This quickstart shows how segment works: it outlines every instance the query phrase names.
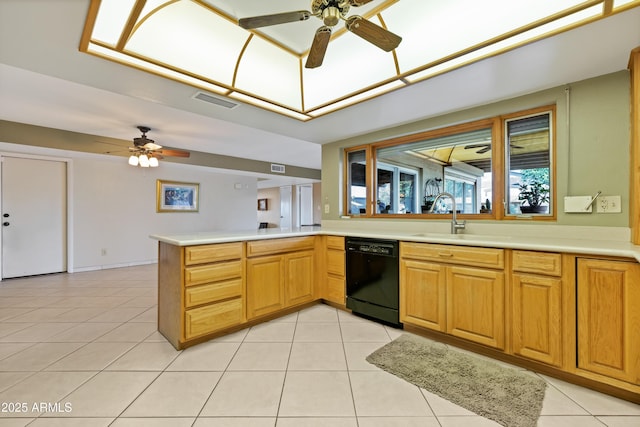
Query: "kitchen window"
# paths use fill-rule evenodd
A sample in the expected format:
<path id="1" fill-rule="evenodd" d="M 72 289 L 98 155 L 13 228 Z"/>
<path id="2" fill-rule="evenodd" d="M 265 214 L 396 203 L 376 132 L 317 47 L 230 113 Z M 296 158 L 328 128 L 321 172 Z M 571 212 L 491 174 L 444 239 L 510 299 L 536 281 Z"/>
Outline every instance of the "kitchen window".
<path id="1" fill-rule="evenodd" d="M 453 203 L 449 198 L 441 198 L 435 207 L 431 205 L 440 192 L 451 193 L 455 199 L 457 212 L 462 218 L 497 219 L 512 217 L 530 218 L 535 220 L 555 218 L 554 202 L 553 125 L 554 106 L 495 117 L 345 149 L 346 185 L 345 191 L 348 214 L 372 217 L 414 217 L 435 218 L 452 213 Z M 527 206 L 536 203 L 531 194 L 539 196 L 540 211 L 531 213 Z"/>
<path id="2" fill-rule="evenodd" d="M 507 178 L 505 192 L 506 204 L 509 208 L 505 215 L 519 215 L 548 216 L 553 214 L 553 202 L 554 196 L 551 178 L 552 128 L 552 117 L 551 112 L 547 112 L 505 119 L 505 141 Z"/>

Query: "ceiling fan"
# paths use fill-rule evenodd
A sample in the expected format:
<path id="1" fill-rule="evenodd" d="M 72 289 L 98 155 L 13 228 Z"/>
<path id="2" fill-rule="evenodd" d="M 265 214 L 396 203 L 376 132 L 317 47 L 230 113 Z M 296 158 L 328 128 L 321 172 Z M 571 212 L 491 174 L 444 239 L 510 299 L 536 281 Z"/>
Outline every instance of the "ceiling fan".
<path id="1" fill-rule="evenodd" d="M 470 144 L 465 146 L 464 149 L 473 149 L 480 148 L 475 152 L 478 154 L 483 154 L 491 150 L 491 143 L 480 143 L 478 144 Z M 511 149 L 521 149 L 525 147 L 514 145 L 516 144 L 510 144 Z"/>
<path id="2" fill-rule="evenodd" d="M 467 145 L 463 148 L 466 149 L 473 149 L 480 148 L 475 152 L 478 154 L 483 154 L 491 150 L 491 143 L 482 143 L 480 144 L 473 144 Z"/>
<path id="3" fill-rule="evenodd" d="M 143 134 L 139 137 L 133 138 L 134 146 L 129 148 L 129 151 L 137 155 L 144 154 L 159 158 L 166 156 L 181 157 L 189 157 L 190 153 L 187 151 L 172 149 L 167 149 L 162 146 L 157 144 L 151 139 L 146 136 L 146 133 L 152 130 L 148 127 L 144 126 L 136 126 L 141 132 Z"/>
<path id="4" fill-rule="evenodd" d="M 346 29 L 383 50 L 389 52 L 396 48 L 401 43 L 401 37 L 357 15 L 346 17 L 351 6 L 357 7 L 368 3 L 373 0 L 311 0 L 311 11 L 296 11 L 242 18 L 238 20 L 238 25 L 246 29 L 251 29 L 273 25 L 306 20 L 311 16 L 315 16 L 323 21 L 323 25 L 316 31 L 305 66 L 307 68 L 316 68 L 322 64 L 330 38 L 332 32 L 331 28 L 338 24 L 340 19 L 344 19 Z"/>

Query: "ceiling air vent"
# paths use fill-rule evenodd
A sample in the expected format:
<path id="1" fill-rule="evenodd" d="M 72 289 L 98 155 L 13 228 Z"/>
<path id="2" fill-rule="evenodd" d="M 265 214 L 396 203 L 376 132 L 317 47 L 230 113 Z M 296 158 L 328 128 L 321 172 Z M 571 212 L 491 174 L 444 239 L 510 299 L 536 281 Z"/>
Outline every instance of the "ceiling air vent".
<path id="1" fill-rule="evenodd" d="M 280 173 L 284 174 L 285 172 L 285 165 L 275 164 L 271 164 L 271 172 L 276 173 Z"/>
<path id="2" fill-rule="evenodd" d="M 213 104 L 229 109 L 232 109 L 238 106 L 239 104 L 223 99 L 219 98 L 203 92 L 197 92 L 192 98 L 196 99 Z"/>

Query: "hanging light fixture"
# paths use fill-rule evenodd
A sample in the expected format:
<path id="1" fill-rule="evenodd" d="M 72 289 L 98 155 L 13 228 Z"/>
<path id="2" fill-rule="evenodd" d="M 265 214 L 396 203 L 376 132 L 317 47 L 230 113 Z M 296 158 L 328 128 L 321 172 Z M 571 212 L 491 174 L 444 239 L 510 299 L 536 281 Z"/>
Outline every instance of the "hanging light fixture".
<path id="1" fill-rule="evenodd" d="M 159 162 L 158 158 L 143 152 L 139 154 L 132 154 L 128 160 L 128 164 L 132 166 L 139 166 L 144 168 L 151 167 L 159 167 Z"/>
<path id="2" fill-rule="evenodd" d="M 148 167 L 150 166 L 149 159 L 147 155 L 143 153 L 139 157 L 139 165 L 142 167 Z"/>

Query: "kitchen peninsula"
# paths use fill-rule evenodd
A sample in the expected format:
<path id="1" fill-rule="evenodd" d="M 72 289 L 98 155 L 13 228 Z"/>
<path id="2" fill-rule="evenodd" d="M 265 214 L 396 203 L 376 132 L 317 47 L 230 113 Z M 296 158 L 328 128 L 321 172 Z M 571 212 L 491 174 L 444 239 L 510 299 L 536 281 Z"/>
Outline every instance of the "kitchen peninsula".
<path id="1" fill-rule="evenodd" d="M 640 320 L 637 309 L 640 305 L 640 248 L 622 240 L 595 239 L 599 234 L 596 228 L 558 227 L 542 238 L 539 233 L 508 232 L 471 227 L 467 234 L 452 234 L 407 229 L 383 230 L 355 221 L 347 228 L 343 226 L 287 230 L 272 229 L 229 233 L 220 232 L 150 236 L 159 241 L 159 331 L 177 348 L 184 348 L 297 310 L 308 305 L 323 302 L 345 309 L 345 236 L 392 239 L 400 241 L 400 319 L 406 330 L 446 342 L 640 403 Z M 592 238 L 572 238 L 573 234 Z"/>

